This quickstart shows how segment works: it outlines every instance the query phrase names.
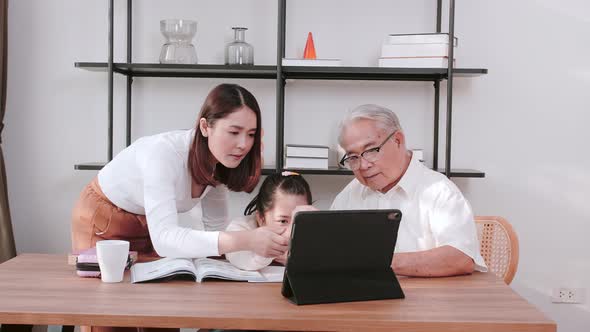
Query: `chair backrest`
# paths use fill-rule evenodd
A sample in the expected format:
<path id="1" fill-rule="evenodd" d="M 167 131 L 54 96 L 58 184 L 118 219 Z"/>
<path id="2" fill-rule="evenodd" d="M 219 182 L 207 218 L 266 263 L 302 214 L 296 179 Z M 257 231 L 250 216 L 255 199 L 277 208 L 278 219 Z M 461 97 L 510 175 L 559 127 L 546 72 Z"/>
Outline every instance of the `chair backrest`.
<path id="1" fill-rule="evenodd" d="M 480 246 L 480 252 L 489 270 L 500 277 L 503 278 L 506 284 L 510 284 L 514 277 L 518 266 L 519 254 L 519 245 L 518 238 L 513 228 L 508 221 L 501 217 L 495 216 L 476 216 L 475 218 Z"/>

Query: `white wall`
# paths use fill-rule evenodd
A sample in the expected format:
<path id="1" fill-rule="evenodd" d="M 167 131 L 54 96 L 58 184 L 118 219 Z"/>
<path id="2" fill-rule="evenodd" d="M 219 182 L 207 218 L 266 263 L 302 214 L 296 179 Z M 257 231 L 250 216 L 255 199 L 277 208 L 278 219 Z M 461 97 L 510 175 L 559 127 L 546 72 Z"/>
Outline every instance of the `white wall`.
<path id="1" fill-rule="evenodd" d="M 520 266 L 512 287 L 558 322 L 559 331 L 582 331 L 590 326 L 590 307 L 587 302 L 580 305 L 559 305 L 549 302 L 552 287 L 590 287 L 589 241 L 590 206 L 584 199 L 590 196 L 590 157 L 585 146 L 590 139 L 586 126 L 589 120 L 590 54 L 590 4 L 584 1 L 464 1 L 458 0 L 455 30 L 461 41 L 457 53 L 458 65 L 489 68 L 489 74 L 477 79 L 455 79 L 453 130 L 453 166 L 485 170 L 486 179 L 456 179 L 479 215 L 502 215 L 512 222 L 521 240 Z M 54 0 L 50 1 L 17 0 L 9 3 L 8 97 L 4 143 L 11 208 L 18 252 L 68 252 L 71 208 L 83 186 L 96 175 L 96 171 L 73 171 L 74 163 L 106 159 L 106 75 L 74 69 L 74 61 L 106 61 L 107 51 L 107 1 Z M 287 9 L 287 57 L 301 55 L 308 30 L 313 32 L 319 57 L 341 57 L 346 65 L 375 65 L 383 37 L 388 33 L 433 32 L 436 1 L 373 0 L 369 1 L 290 0 Z M 310 143 L 335 145 L 336 121 L 346 109 L 368 102 L 386 105 L 399 113 L 412 147 L 426 148 L 426 159 L 431 163 L 433 90 L 430 83 L 296 81 L 286 84 L 286 143 Z M 259 0 L 237 1 L 181 1 L 143 0 L 134 2 L 134 62 L 157 62 L 163 38 L 158 31 L 160 18 L 190 18 L 199 21 L 196 44 L 201 63 L 223 63 L 223 45 L 232 38 L 230 26 L 247 25 L 246 40 L 254 45 L 256 64 L 276 63 L 276 2 Z M 133 90 L 133 138 L 168 130 L 191 127 L 208 90 L 225 79 L 135 79 Z M 275 81 L 237 80 L 255 93 L 262 107 L 267 161 L 275 159 Z M 325 208 L 351 177 L 331 176 L 309 176 L 318 206 Z M 124 78 L 115 75 L 115 151 L 124 147 Z M 124 1 L 116 1 L 116 60 L 125 60 Z M 231 214 L 239 215 L 250 196 L 238 193 Z M 318 130 L 309 130 L 311 120 Z"/>

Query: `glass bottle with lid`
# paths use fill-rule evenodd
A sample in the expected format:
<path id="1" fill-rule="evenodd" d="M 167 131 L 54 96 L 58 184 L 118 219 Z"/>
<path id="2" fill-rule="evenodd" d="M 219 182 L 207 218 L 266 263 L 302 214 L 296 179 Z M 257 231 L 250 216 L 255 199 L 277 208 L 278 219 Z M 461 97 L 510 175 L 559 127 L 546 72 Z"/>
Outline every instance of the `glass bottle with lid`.
<path id="1" fill-rule="evenodd" d="M 230 65 L 254 65 L 254 51 L 252 45 L 248 44 L 245 40 L 245 31 L 248 29 L 244 27 L 231 27 L 234 31 L 234 41 L 226 45 L 225 56 L 225 64 Z"/>

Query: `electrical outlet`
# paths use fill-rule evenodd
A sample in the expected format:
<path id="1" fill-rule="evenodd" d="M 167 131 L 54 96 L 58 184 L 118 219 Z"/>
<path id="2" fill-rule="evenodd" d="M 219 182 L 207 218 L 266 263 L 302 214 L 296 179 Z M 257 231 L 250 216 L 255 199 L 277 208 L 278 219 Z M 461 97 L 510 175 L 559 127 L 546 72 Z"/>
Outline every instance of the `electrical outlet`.
<path id="1" fill-rule="evenodd" d="M 552 302 L 557 303 L 583 303 L 585 299 L 585 289 L 581 288 L 572 288 L 561 287 L 557 288 L 554 288 L 552 294 Z"/>

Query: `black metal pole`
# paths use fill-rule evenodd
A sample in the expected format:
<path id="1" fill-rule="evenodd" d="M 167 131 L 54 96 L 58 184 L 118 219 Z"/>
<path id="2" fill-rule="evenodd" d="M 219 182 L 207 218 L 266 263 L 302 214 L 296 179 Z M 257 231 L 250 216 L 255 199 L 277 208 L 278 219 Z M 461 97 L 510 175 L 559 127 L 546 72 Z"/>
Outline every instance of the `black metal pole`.
<path id="1" fill-rule="evenodd" d="M 445 175 L 450 178 L 451 172 L 451 140 L 452 118 L 453 74 L 454 45 L 454 24 L 455 4 L 455 0 L 449 0 L 449 26 L 448 59 L 448 69 L 447 74 L 448 78 L 447 85 L 447 107 L 446 130 L 446 144 Z"/>
<path id="2" fill-rule="evenodd" d="M 107 64 L 108 72 L 108 154 L 108 161 L 111 161 L 113 157 L 113 47 L 114 13 L 114 0 L 109 0 L 108 25 L 108 66 Z"/>
<path id="3" fill-rule="evenodd" d="M 282 70 L 282 59 L 285 54 L 286 24 L 286 0 L 278 0 L 278 18 L 277 41 L 277 60 L 276 97 L 276 125 L 277 127 L 276 132 L 277 137 L 276 142 L 276 168 L 277 172 L 282 171 L 283 165 L 284 137 L 284 102 L 285 98 L 284 94 L 285 90 L 285 81 Z"/>
<path id="4" fill-rule="evenodd" d="M 437 19 L 436 28 L 436 32 L 439 33 L 441 32 L 442 18 L 442 0 L 437 0 Z"/>
<path id="5" fill-rule="evenodd" d="M 436 171 L 438 168 L 438 160 L 439 134 L 439 130 L 440 98 L 440 80 L 434 80 L 434 88 L 435 92 L 434 99 L 434 114 L 433 147 L 433 161 L 432 168 Z"/>
<path id="6" fill-rule="evenodd" d="M 434 83 L 435 96 L 434 101 L 434 114 L 433 147 L 433 163 L 432 168 L 437 171 L 438 167 L 438 162 L 439 134 L 439 130 L 440 98 L 440 80 L 435 80 Z M 441 32 L 442 18 L 442 0 L 437 0 L 436 30 L 437 34 Z"/>
<path id="7" fill-rule="evenodd" d="M 129 146 L 131 143 L 131 107 L 132 87 L 133 77 L 129 74 L 126 79 L 127 84 L 126 95 L 126 146 Z M 127 0 L 127 63 L 130 64 L 132 63 L 132 0 Z"/>

